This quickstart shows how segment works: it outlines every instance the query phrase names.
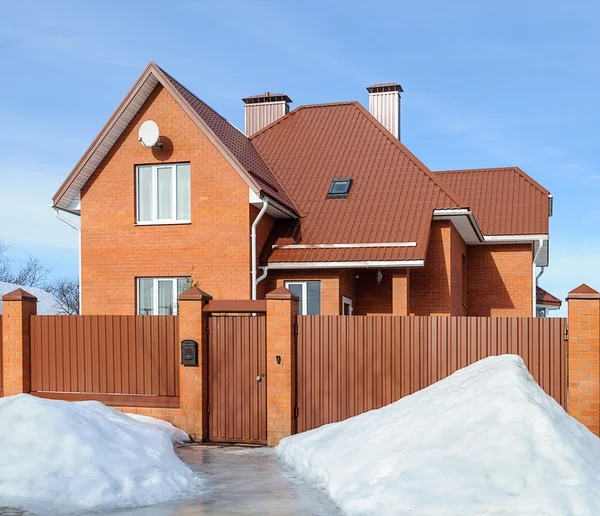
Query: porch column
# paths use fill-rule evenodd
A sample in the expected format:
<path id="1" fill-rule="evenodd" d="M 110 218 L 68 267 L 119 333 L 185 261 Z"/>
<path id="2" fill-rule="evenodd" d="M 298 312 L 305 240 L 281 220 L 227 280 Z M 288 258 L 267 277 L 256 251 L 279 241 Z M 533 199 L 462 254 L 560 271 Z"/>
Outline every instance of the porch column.
<path id="1" fill-rule="evenodd" d="M 294 329 L 297 321 L 298 309 L 298 297 L 286 288 L 282 287 L 271 292 L 266 295 L 267 305 L 266 341 L 267 355 L 267 441 L 270 446 L 275 446 L 283 438 L 296 433 L 297 423 L 295 415 L 296 399 L 296 341 Z"/>
<path id="2" fill-rule="evenodd" d="M 208 405 L 207 394 L 207 358 L 206 331 L 207 317 L 203 313 L 202 308 L 212 297 L 197 287 L 193 287 L 179 296 L 179 341 L 188 340 L 196 341 L 198 345 L 198 366 L 182 366 L 180 357 L 180 406 L 178 422 L 178 426 L 192 437 L 196 441 L 205 441 L 208 434 L 208 418 L 204 408 Z"/>
<path id="3" fill-rule="evenodd" d="M 2 366 L 3 396 L 9 396 L 24 393 L 29 393 L 31 384 L 30 377 L 30 316 L 37 314 L 37 298 L 22 289 L 18 289 L 2 296 L 3 309 L 2 314 Z"/>
<path id="4" fill-rule="evenodd" d="M 392 314 L 400 316 L 408 316 L 410 312 L 409 309 L 409 296 L 410 274 L 408 269 L 394 269 L 392 272 Z"/>
<path id="5" fill-rule="evenodd" d="M 583 284 L 568 294 L 568 326 L 569 330 L 568 351 L 568 413 L 588 428 L 597 436 L 600 432 L 600 293 Z"/>

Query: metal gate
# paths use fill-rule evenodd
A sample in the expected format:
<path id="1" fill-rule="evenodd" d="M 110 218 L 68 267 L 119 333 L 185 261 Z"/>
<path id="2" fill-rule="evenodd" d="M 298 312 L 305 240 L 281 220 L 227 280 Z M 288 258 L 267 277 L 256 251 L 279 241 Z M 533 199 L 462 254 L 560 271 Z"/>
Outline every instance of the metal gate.
<path id="1" fill-rule="evenodd" d="M 209 317 L 208 328 L 209 428 L 208 439 L 214 442 L 237 442 L 263 444 L 267 443 L 266 414 L 266 316 L 262 315 L 222 315 Z"/>

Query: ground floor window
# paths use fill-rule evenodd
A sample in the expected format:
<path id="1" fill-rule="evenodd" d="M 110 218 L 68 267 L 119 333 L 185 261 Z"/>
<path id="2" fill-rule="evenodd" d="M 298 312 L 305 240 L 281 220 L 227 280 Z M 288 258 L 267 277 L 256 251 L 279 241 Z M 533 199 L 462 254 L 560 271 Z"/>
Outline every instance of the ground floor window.
<path id="1" fill-rule="evenodd" d="M 285 281 L 285 287 L 299 297 L 299 311 L 300 315 L 320 315 L 321 311 L 321 281 Z"/>
<path id="2" fill-rule="evenodd" d="M 177 315 L 178 311 L 178 296 L 191 287 L 191 278 L 187 277 L 175 277 L 169 278 L 160 277 L 156 278 L 137 278 L 137 287 L 138 315 Z"/>

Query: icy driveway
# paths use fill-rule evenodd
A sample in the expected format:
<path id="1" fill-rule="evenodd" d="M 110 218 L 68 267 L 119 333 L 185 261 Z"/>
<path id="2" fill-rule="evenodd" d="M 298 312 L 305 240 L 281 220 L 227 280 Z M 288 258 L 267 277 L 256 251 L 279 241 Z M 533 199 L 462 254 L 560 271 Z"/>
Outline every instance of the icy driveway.
<path id="1" fill-rule="evenodd" d="M 243 514 L 286 515 L 335 515 L 340 513 L 324 493 L 304 483 L 276 459 L 271 448 L 253 448 L 206 446 L 191 446 L 178 449 L 182 459 L 200 472 L 207 481 L 206 487 L 199 499 L 111 513 L 113 515 L 150 516 L 201 515 L 238 515 Z"/>

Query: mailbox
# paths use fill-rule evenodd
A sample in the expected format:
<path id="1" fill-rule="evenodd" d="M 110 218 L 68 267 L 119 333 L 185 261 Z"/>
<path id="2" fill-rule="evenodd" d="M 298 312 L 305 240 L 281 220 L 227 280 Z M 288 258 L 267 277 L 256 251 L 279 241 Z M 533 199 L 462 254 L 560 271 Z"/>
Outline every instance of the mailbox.
<path id="1" fill-rule="evenodd" d="M 185 366 L 198 366 L 198 345 L 196 341 L 190 340 L 184 340 L 181 344 L 181 364 Z"/>

